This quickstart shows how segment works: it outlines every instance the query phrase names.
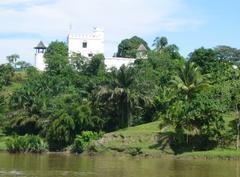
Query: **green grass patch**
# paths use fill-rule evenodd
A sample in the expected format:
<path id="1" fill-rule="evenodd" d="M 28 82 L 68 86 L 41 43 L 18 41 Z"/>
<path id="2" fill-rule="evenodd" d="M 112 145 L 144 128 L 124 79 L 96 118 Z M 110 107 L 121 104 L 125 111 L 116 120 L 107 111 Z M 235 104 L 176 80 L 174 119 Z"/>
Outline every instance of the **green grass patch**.
<path id="1" fill-rule="evenodd" d="M 157 155 L 166 155 L 170 154 L 172 155 L 176 154 L 176 149 L 174 149 L 171 143 L 171 137 L 174 132 L 173 130 L 169 129 L 165 132 L 160 131 L 159 127 L 160 121 L 158 121 L 149 123 L 133 127 L 122 129 L 115 132 L 105 134 L 103 138 L 101 139 L 99 144 L 103 146 L 107 149 L 109 149 L 120 152 L 127 152 L 129 151 L 134 154 L 139 152 L 143 152 L 144 154 Z M 192 150 L 187 148 L 183 150 L 182 154 L 175 156 L 178 157 L 203 158 L 212 158 L 232 159 L 236 158 L 240 159 L 240 150 L 238 151 L 234 149 L 234 146 L 229 146 L 229 149 L 217 149 L 206 151 L 198 151 L 192 152 Z M 229 124 L 234 118 L 234 112 L 230 112 L 224 115 L 225 125 L 225 130 L 221 133 L 227 133 L 230 129 Z M 175 147 L 180 149 L 181 147 Z"/>
<path id="2" fill-rule="evenodd" d="M 122 133 L 126 135 L 129 135 L 139 133 L 145 133 L 154 132 L 158 132 L 160 131 L 159 127 L 160 121 L 154 121 L 156 122 L 146 123 L 148 124 L 143 124 L 138 126 L 132 127 L 127 128 L 116 131 L 116 133 Z"/>
<path id="3" fill-rule="evenodd" d="M 183 157 L 192 157 L 199 158 L 197 157 L 204 158 L 227 158 L 225 159 L 230 158 L 235 158 L 239 159 L 240 157 L 240 150 L 232 149 L 215 149 L 213 150 L 205 151 L 189 152 L 185 153 L 181 155 L 178 156 Z"/>
<path id="4" fill-rule="evenodd" d="M 154 154 L 158 155 L 163 153 L 163 151 L 160 146 L 164 145 L 164 151 L 168 151 L 168 153 L 173 153 L 171 149 L 169 147 L 168 141 L 168 137 L 167 133 L 161 133 L 159 127 L 159 121 L 155 121 L 157 122 L 153 122 L 137 126 L 119 130 L 115 132 L 105 134 L 101 140 L 100 139 L 101 145 L 102 145 L 107 149 L 114 150 L 114 151 L 130 153 L 136 154 L 140 153 L 153 155 Z M 162 143 L 160 143 L 159 144 L 160 138 Z"/>

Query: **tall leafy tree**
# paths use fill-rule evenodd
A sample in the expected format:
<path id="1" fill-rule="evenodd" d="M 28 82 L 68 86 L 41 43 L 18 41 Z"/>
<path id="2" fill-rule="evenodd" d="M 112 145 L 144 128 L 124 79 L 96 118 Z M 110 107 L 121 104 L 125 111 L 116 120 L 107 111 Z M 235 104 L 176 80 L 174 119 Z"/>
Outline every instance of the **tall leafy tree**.
<path id="1" fill-rule="evenodd" d="M 239 64 L 240 60 L 240 51 L 239 49 L 228 46 L 222 45 L 220 45 L 214 48 L 214 49 L 217 55 L 217 57 L 219 60 L 223 60 L 230 61 L 236 64 Z"/>
<path id="2" fill-rule="evenodd" d="M 13 80 L 14 72 L 14 68 L 9 64 L 4 64 L 0 65 L 0 83 L 1 83 L 0 85 L 3 86 L 5 85 L 6 86 L 10 85 L 12 78 Z"/>
<path id="3" fill-rule="evenodd" d="M 153 43 L 154 50 L 158 52 L 162 51 L 162 49 L 164 49 L 168 44 L 168 39 L 165 37 L 156 37 Z"/>
<path id="4" fill-rule="evenodd" d="M 235 78 L 235 79 L 231 81 L 231 86 L 230 90 L 232 106 L 235 114 L 234 115 L 234 119 L 231 123 L 230 125 L 232 129 L 231 132 L 232 132 L 234 136 L 233 137 L 236 135 L 236 149 L 239 149 L 240 143 L 240 99 L 239 88 L 240 84 L 239 79 Z M 235 74 L 237 74 L 236 72 Z"/>
<path id="5" fill-rule="evenodd" d="M 69 58 L 71 64 L 76 70 L 80 71 L 80 72 L 84 70 L 85 64 L 87 62 L 88 58 L 85 57 L 79 53 L 72 53 L 70 57 Z"/>
<path id="6" fill-rule="evenodd" d="M 217 60 L 217 56 L 216 52 L 212 49 L 207 49 L 202 47 L 202 48 L 197 49 L 188 56 L 190 56 L 189 60 L 192 62 L 193 62 L 198 66 L 200 67 L 202 75 L 203 74 L 205 74 L 213 72 L 215 65 L 216 67 Z"/>
<path id="7" fill-rule="evenodd" d="M 178 74 L 171 82 L 179 91 L 181 93 L 185 96 L 186 99 L 191 99 L 193 95 L 197 93 L 203 89 L 207 87 L 209 87 L 209 83 L 205 81 L 203 77 L 200 73 L 198 67 L 195 67 L 193 63 L 189 61 L 187 62 L 186 62 L 184 66 L 179 69 Z"/>
<path id="8" fill-rule="evenodd" d="M 204 80 L 197 67 L 194 66 L 194 63 L 188 61 L 180 68 L 176 76 L 170 82 L 177 90 L 179 94 L 180 98 L 178 98 L 169 106 L 166 119 L 164 119 L 163 124 L 169 123 L 175 127 L 176 132 L 180 134 L 180 135 L 183 134 L 183 128 L 185 128 L 190 131 L 194 126 L 193 125 L 191 121 L 192 117 L 188 115 L 189 110 L 189 106 L 193 102 L 196 95 L 206 88 L 210 85 Z M 189 142 L 188 133 L 187 135 L 187 143 Z M 173 112 L 175 108 L 176 112 Z M 183 99 L 181 99 L 182 96 Z"/>
<path id="9" fill-rule="evenodd" d="M 9 56 L 7 56 L 8 63 L 9 62 L 16 70 L 16 64 L 17 60 L 21 57 L 17 54 L 13 54 Z"/>
<path id="10" fill-rule="evenodd" d="M 62 42 L 55 41 L 55 42 L 50 43 L 44 55 L 46 64 L 47 66 L 46 71 L 47 71 L 54 74 L 59 74 L 62 72 L 64 72 L 66 67 L 69 66 L 68 52 L 68 48 L 66 44 Z"/>
<path id="11" fill-rule="evenodd" d="M 139 92 L 137 92 L 133 89 L 132 88 L 135 82 L 135 72 L 134 68 L 123 65 L 119 70 L 113 69 L 110 74 L 111 81 L 111 85 L 101 87 L 97 93 L 97 96 L 100 101 L 108 102 L 113 102 L 116 107 L 116 110 L 118 113 L 119 122 L 118 120 L 119 128 L 122 128 L 127 127 L 132 125 L 132 116 L 133 108 L 137 106 L 140 99 L 144 99 L 144 96 L 139 94 Z"/>
<path id="12" fill-rule="evenodd" d="M 149 49 L 147 42 L 145 41 L 141 38 L 137 36 L 135 36 L 129 39 L 125 39 L 121 41 L 121 42 L 118 46 L 118 48 L 117 57 L 134 58 L 136 58 L 137 50 L 140 45 L 143 44 L 148 51 Z"/>
<path id="13" fill-rule="evenodd" d="M 56 97 L 49 102 L 48 107 L 45 112 L 48 121 L 44 122 L 45 126 L 44 131 L 46 134 L 47 139 L 52 150 L 60 150 L 73 142 L 75 136 L 85 130 L 94 130 L 94 127 L 97 123 L 100 124 L 97 117 L 93 116 L 89 103 L 78 98 L 78 94 L 74 90 L 70 90 L 66 92 L 68 93 L 61 94 Z M 98 125 L 100 127 L 102 126 Z"/>
<path id="14" fill-rule="evenodd" d="M 88 62 L 86 67 L 85 68 L 84 74 L 88 75 L 92 76 L 91 75 L 95 76 L 99 75 L 104 74 L 105 71 L 104 56 L 103 54 L 96 54 L 98 55 L 94 55 L 89 62 Z"/>

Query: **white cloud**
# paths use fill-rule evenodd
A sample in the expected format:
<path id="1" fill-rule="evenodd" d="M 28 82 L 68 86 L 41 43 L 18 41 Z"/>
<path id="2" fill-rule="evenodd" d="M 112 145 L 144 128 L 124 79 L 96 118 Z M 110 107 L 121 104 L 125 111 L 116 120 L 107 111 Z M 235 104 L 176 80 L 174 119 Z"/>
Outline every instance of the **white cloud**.
<path id="1" fill-rule="evenodd" d="M 39 4 L 37 0 L 1 0 L 0 5 L 19 3 L 26 5 L 24 9 L 18 10 L 16 6 L 14 8 L 8 7 L 0 10 L 0 21 L 1 23 L 0 34 L 9 33 L 20 33 L 39 34 L 48 38 L 64 38 L 67 34 L 69 30 L 69 25 L 72 24 L 72 31 L 79 33 L 86 33 L 90 31 L 93 26 L 105 27 L 106 43 L 106 51 L 107 55 L 112 55 L 117 44 L 121 39 L 135 35 L 145 36 L 154 33 L 164 31 L 176 31 L 188 27 L 196 27 L 200 24 L 198 19 L 195 19 L 193 15 L 189 17 L 192 12 L 189 11 L 189 16 L 181 16 L 181 12 L 189 10 L 183 0 L 173 0 L 169 1 L 163 0 L 120 0 L 116 1 L 110 0 L 90 0 L 86 1 L 72 0 L 44 0 L 45 3 Z M 34 40 L 18 39 L 9 41 L 5 39 L 4 41 L 0 39 L 0 58 L 5 57 L 11 51 L 22 49 L 22 53 L 28 57 L 32 56 L 33 51 L 24 51 L 33 47 L 34 46 L 22 47 L 21 46 L 31 45 Z M 10 50 L 5 50 L 7 46 Z M 18 46 L 14 45 L 14 41 Z"/>

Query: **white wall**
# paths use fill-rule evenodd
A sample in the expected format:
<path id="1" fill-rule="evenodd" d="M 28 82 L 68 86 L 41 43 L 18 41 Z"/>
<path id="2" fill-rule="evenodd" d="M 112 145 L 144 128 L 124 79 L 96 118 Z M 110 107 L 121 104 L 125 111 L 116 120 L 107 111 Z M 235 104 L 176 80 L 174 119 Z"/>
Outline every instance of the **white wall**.
<path id="1" fill-rule="evenodd" d="M 71 55 L 71 53 L 81 53 L 84 57 L 89 57 L 88 54 L 92 53 L 93 55 L 96 54 L 100 54 L 100 53 L 104 54 L 104 30 L 103 30 L 99 28 L 94 28 L 93 34 L 87 35 L 69 34 L 68 37 L 68 43 L 69 55 Z M 128 65 L 132 63 L 134 63 L 135 59 L 133 58 L 123 58 L 113 57 L 111 58 L 105 58 L 105 64 L 107 68 L 115 67 L 119 69 L 122 65 Z M 45 65 L 44 60 L 43 53 L 38 53 L 36 54 L 35 55 L 35 64 L 36 68 L 42 71 L 45 70 Z M 82 44 L 83 42 L 87 42 L 87 48 L 83 48 Z"/>
<path id="2" fill-rule="evenodd" d="M 105 61 L 104 62 L 107 68 L 116 67 L 118 70 L 122 65 L 126 65 L 126 66 L 132 63 L 134 63 L 135 59 L 133 58 L 123 58 L 113 57 L 111 58 L 105 58 Z"/>
<path id="3" fill-rule="evenodd" d="M 71 56 L 71 53 L 81 53 L 83 56 L 88 57 L 91 52 L 93 55 L 101 53 L 104 54 L 104 32 L 102 29 L 98 28 L 94 28 L 93 34 L 87 35 L 69 34 L 68 37 L 68 43 L 69 53 Z M 87 44 L 87 48 L 83 48 L 83 42 L 86 42 Z"/>
<path id="4" fill-rule="evenodd" d="M 45 67 L 44 58 L 44 53 L 36 53 L 35 56 L 35 66 L 38 70 L 43 71 L 44 71 L 46 66 Z"/>

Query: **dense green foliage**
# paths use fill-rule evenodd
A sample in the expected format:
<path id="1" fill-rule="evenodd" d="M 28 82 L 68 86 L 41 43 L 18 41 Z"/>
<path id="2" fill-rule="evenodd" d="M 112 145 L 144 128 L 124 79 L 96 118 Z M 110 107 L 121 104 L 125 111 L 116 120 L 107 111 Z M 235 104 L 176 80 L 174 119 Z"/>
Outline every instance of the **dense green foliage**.
<path id="1" fill-rule="evenodd" d="M 36 153 L 40 153 L 47 150 L 47 144 L 38 136 L 30 135 L 27 135 L 23 136 L 19 136 L 9 137 L 6 142 L 7 148 L 8 151 L 12 153 L 27 152 Z"/>
<path id="2" fill-rule="evenodd" d="M 217 56 L 219 60 L 223 60 L 230 61 L 236 64 L 239 64 L 240 60 L 240 50 L 235 48 L 229 47 L 230 46 L 219 45 L 221 46 L 217 46 L 215 49 Z"/>
<path id="3" fill-rule="evenodd" d="M 132 126 L 159 120 L 161 131 L 171 132 L 173 147 L 186 146 L 193 149 L 207 149 L 219 146 L 239 146 L 240 124 L 240 118 L 239 114 L 240 102 L 239 85 L 240 81 L 238 65 L 238 50 L 230 47 L 221 46 L 211 49 L 199 48 L 192 52 L 186 60 L 181 56 L 175 44 L 168 44 L 167 38 L 163 37 L 154 39 L 154 50 L 150 50 L 146 42 L 142 39 L 136 36 L 130 39 L 123 40 L 119 45 L 118 56 L 123 57 L 136 57 L 136 51 L 141 43 L 148 49 L 147 59 L 139 59 L 129 66 L 122 66 L 118 69 L 114 68 L 107 69 L 104 64 L 104 56 L 100 54 L 88 59 L 78 54 L 74 54 L 69 58 L 66 43 L 56 41 L 51 43 L 47 49 L 45 55 L 47 66 L 46 71 L 41 72 L 32 67 L 27 67 L 24 72 L 24 77 L 16 73 L 11 65 L 0 65 L 0 84 L 1 88 L 0 101 L 0 126 L 6 135 L 22 135 L 29 134 L 38 135 L 47 140 L 50 150 L 57 151 L 64 149 L 73 143 L 73 151 L 80 152 L 84 150 L 91 139 L 95 139 L 95 135 L 87 131 L 100 132 L 110 132 Z M 237 115 L 229 121 L 224 120 L 224 115 Z M 3 88 L 10 88 L 11 92 L 7 93 Z M 16 61 L 10 57 L 9 61 Z"/>
<path id="4" fill-rule="evenodd" d="M 82 135 L 77 135 L 75 139 L 74 138 L 74 143 L 73 143 L 71 151 L 75 153 L 83 153 L 81 152 L 86 151 L 91 142 L 100 138 L 101 138 L 101 133 L 98 133 L 90 131 L 85 131 L 80 134 Z"/>
<path id="5" fill-rule="evenodd" d="M 4 65 L 0 65 L 0 85 L 1 87 L 5 85 L 6 86 L 8 86 L 10 84 L 11 80 L 12 79 L 14 75 L 14 71 L 13 67 L 9 64 L 2 64 Z"/>
<path id="6" fill-rule="evenodd" d="M 117 57 L 133 58 L 137 58 L 136 57 L 137 50 L 142 43 L 148 51 L 149 49 L 148 44 L 143 39 L 136 36 L 135 36 L 129 39 L 122 40 L 120 44 L 119 43 L 118 48 Z"/>

